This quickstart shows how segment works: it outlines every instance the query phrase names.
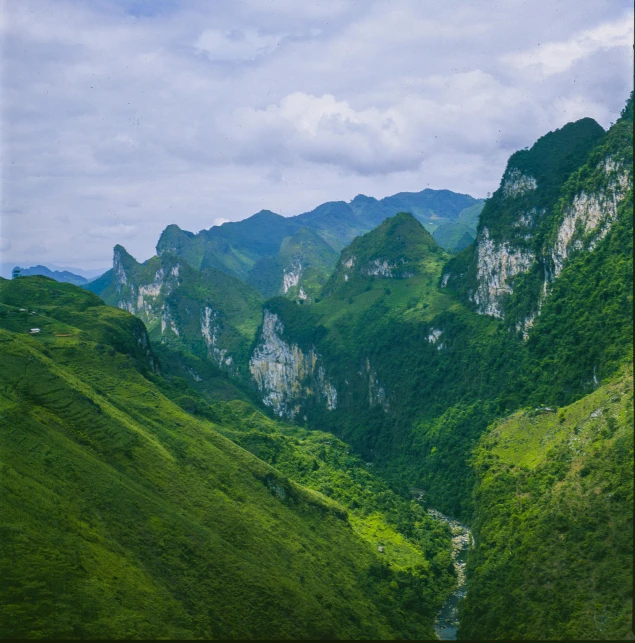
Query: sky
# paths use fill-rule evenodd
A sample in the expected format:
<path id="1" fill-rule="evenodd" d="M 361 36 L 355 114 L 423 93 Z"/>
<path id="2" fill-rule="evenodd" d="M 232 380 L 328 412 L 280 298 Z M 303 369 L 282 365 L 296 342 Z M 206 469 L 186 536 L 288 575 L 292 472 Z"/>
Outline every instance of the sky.
<path id="1" fill-rule="evenodd" d="M 170 223 L 195 232 L 268 209 L 288 217 L 309 210 L 326 201 L 350 200 L 360 193 L 379 198 L 402 191 L 448 189 L 482 198 L 497 188 L 509 155 L 570 121 L 589 116 L 606 128 L 617 119 L 631 90 L 633 73 L 633 9 L 631 0 L 445 0 L 336 0 L 303 2 L 281 0 L 0 0 L 2 49 L 0 143 L 1 193 L 0 258 L 3 266 L 45 264 L 97 270 L 110 266 L 114 244 L 121 243 L 141 262 L 152 256 L 161 231 Z"/>

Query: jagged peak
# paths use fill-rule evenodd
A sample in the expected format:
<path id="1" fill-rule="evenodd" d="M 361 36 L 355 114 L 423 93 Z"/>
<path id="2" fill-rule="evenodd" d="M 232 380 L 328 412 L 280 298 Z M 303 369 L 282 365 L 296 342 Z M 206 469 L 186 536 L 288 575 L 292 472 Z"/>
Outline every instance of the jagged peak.
<path id="1" fill-rule="evenodd" d="M 120 244 L 116 244 L 113 249 L 113 265 L 122 262 L 131 262 L 138 263 L 134 257 Z"/>

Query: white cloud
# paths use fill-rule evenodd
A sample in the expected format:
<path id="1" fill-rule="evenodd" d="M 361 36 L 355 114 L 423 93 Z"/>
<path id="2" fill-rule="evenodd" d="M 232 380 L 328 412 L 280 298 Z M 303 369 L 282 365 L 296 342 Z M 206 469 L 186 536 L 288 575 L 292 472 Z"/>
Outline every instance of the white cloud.
<path id="1" fill-rule="evenodd" d="M 564 41 L 545 43 L 529 50 L 504 56 L 504 60 L 517 69 L 530 72 L 542 76 L 549 76 L 555 74 L 560 74 L 570 69 L 576 62 L 589 56 L 599 51 L 620 47 L 628 47 L 633 45 L 633 22 L 634 16 L 632 12 L 628 12 L 618 21 L 607 22 L 591 29 L 585 30 Z"/>
<path id="2" fill-rule="evenodd" d="M 222 217 L 218 217 L 213 220 L 212 227 L 219 226 L 220 226 L 225 223 L 229 222 L 232 220 Z"/>

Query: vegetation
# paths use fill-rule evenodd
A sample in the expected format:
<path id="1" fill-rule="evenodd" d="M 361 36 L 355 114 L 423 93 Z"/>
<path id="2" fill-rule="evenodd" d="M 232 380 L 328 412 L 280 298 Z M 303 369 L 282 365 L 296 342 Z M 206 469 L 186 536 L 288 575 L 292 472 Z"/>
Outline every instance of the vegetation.
<path id="1" fill-rule="evenodd" d="M 559 409 L 537 409 L 518 413 L 494 425 L 481 442 L 474 459 L 479 482 L 474 493 L 476 510 L 472 529 L 478 546 L 470 553 L 467 597 L 462 607 L 460 639 L 592 639 L 611 640 L 631 638 L 633 542 L 633 382 L 630 370 L 572 405 Z"/>
<path id="2" fill-rule="evenodd" d="M 3 367 L 0 377 L 0 413 L 7 430 L 2 432 L 2 533 L 0 553 L 0 636 L 14 638 L 430 638 L 433 614 L 454 582 L 447 561 L 448 534 L 419 511 L 396 500 L 384 489 L 384 501 L 371 497 L 382 485 L 366 474 L 350 486 L 349 495 L 359 495 L 370 525 L 326 496 L 303 487 L 219 434 L 218 429 L 254 437 L 241 424 L 261 422 L 272 439 L 273 423 L 242 402 L 219 403 L 208 408 L 200 396 L 141 363 L 135 331 L 144 325 L 126 312 L 106 306 L 92 293 L 39 276 L 0 282 L 0 343 Z M 198 398 L 200 412 L 194 417 L 170 398 L 177 388 L 183 397 Z M 300 471 L 305 452 L 299 448 L 285 459 L 289 469 Z M 327 466 L 319 484 L 336 486 L 337 465 Z M 398 519 L 400 515 L 413 535 L 401 535 Z M 38 335 L 25 334 L 25 323 L 42 329 Z M 395 505 L 394 528 L 383 516 Z M 376 539 L 386 540 L 386 557 L 377 550 Z M 117 341 L 132 332 L 128 342 Z"/>
<path id="3" fill-rule="evenodd" d="M 248 281 L 267 298 L 282 294 L 300 301 L 318 295 L 336 263 L 338 255 L 312 228 L 300 228 L 294 235 L 283 240 L 279 252 L 273 257 L 263 257 L 259 259 L 249 273 Z"/>
<path id="4" fill-rule="evenodd" d="M 319 302 L 307 308 L 287 305 L 277 299 L 266 303 L 282 319 L 287 339 L 307 348 L 314 345 L 323 358 L 328 376 L 338 391 L 348 392 L 334 412 L 310 408 L 315 425 L 336 433 L 377 466 L 380 471 L 406 490 L 411 485 L 425 490 L 428 503 L 462 520 L 469 520 L 473 505 L 470 454 L 490 422 L 525 405 L 566 405 L 595 389 L 599 381 L 615 374 L 632 355 L 632 198 L 629 192 L 621 204 L 615 221 L 602 239 L 586 239 L 587 251 L 574 252 L 551 287 L 525 342 L 513 326 L 521 312 L 536 306 L 537 298 L 522 284 L 537 278 L 541 292 L 545 273 L 540 269 L 527 273 L 513 283 L 518 296 L 506 306 L 510 316 L 503 321 L 471 313 L 456 288 L 437 288 L 442 274 L 451 266 L 454 273 L 466 275 L 475 267 L 471 248 L 446 261 L 446 256 L 414 228 L 412 216 L 394 217 L 347 247 Z M 599 161 L 609 155 L 628 169 L 632 123 L 621 119 L 606 136 L 593 121 L 586 119 L 542 138 L 533 148 L 509 160 L 543 178 L 545 192 L 533 196 L 546 207 L 549 201 L 555 209 L 543 218 L 542 241 L 575 193 L 591 194 L 599 186 L 583 177 L 596 177 Z M 429 267 L 408 279 L 371 278 L 358 271 L 375 257 L 394 262 L 412 256 L 415 263 Z M 387 402 L 380 408 L 368 400 L 370 375 L 385 389 Z M 387 230 L 408 225 L 408 245 L 398 246 Z M 488 200 L 483 216 L 496 216 Z M 554 158 L 549 158 L 555 145 L 564 145 Z M 558 201 L 555 186 L 566 196 Z M 353 257 L 357 259 L 350 269 L 345 264 Z M 528 291 L 528 304 L 520 303 Z"/>
<path id="5" fill-rule="evenodd" d="M 632 95 L 618 122 L 606 133 L 590 118 L 566 125 L 512 156 L 498 191 L 485 204 L 478 227 L 495 241 L 536 256 L 534 267 L 514 277 L 502 319 L 475 314 L 469 296 L 476 279 L 478 251 L 475 243 L 451 257 L 434 238 L 456 245 L 473 225 L 483 203 L 445 191 L 399 194 L 380 201 L 360 195 L 350 203 L 330 202 L 289 220 L 264 210 L 250 219 L 193 234 L 168 226 L 158 245 L 158 255 L 141 266 L 119 246 L 113 271 L 88 286 L 110 303 L 133 308 L 149 326 L 80 289 L 36 276 L 0 282 L 1 417 L 12 430 L 3 433 L 2 593 L 6 598 L 0 634 L 7 637 L 424 638 L 432 637 L 432 619 L 455 584 L 448 529 L 423 510 L 431 506 L 471 524 L 477 541 L 469 556 L 467 591 L 459 634 L 464 638 L 627 638 L 632 584 L 632 259 Z M 264 303 L 281 321 L 283 339 L 313 353 L 337 392 L 337 409 L 327 410 L 311 397 L 298 401 L 303 427 L 268 418 L 249 383 L 246 365 L 256 340 L 264 300 L 245 279 L 267 296 L 279 293 L 286 271 L 305 265 L 304 280 Z M 555 271 L 557 233 L 582 194 L 607 217 L 591 229 L 578 222 L 566 260 Z M 214 311 L 216 345 L 204 340 L 202 308 Z M 144 301 L 148 284 L 160 294 Z"/>

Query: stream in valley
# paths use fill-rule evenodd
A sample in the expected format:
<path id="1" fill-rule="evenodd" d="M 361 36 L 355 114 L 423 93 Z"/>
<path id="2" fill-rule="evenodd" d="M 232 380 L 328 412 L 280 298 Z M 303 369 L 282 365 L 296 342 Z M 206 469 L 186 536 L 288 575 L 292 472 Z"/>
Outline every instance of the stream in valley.
<path id="1" fill-rule="evenodd" d="M 458 625 L 458 604 L 465 595 L 466 591 L 465 584 L 465 569 L 468 549 L 473 540 L 468 527 L 448 517 L 433 509 L 429 509 L 428 513 L 434 518 L 447 523 L 452 532 L 452 554 L 453 562 L 457 575 L 457 587 L 446 601 L 439 613 L 435 622 L 435 631 L 440 640 L 456 640 Z"/>

